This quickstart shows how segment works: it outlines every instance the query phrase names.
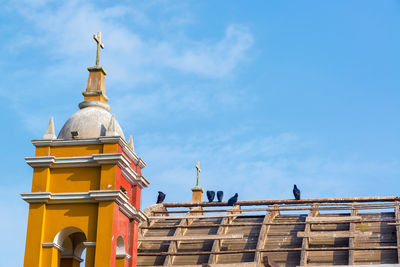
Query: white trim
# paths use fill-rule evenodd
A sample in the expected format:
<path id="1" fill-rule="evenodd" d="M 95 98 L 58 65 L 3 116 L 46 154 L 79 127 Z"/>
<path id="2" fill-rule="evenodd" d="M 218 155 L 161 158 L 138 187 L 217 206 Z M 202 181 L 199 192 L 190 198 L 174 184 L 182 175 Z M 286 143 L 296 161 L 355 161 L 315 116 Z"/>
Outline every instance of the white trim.
<path id="1" fill-rule="evenodd" d="M 118 190 L 93 190 L 95 191 L 83 192 L 61 193 L 42 192 L 38 192 L 20 193 L 23 200 L 29 203 L 46 203 L 50 204 L 71 203 L 95 203 L 105 201 L 113 201 L 117 199 L 121 195 L 126 195 Z"/>
<path id="2" fill-rule="evenodd" d="M 86 247 L 95 247 L 96 246 L 96 242 L 83 242 L 83 245 Z"/>
<path id="3" fill-rule="evenodd" d="M 38 167 L 67 168 L 70 167 L 80 167 L 99 166 L 103 164 L 117 164 L 121 166 L 126 167 L 130 165 L 129 159 L 122 153 L 106 153 L 102 154 L 94 154 L 91 156 L 64 157 L 47 156 L 31 157 L 25 157 L 26 163 L 33 167 L 33 168 Z"/>
<path id="4" fill-rule="evenodd" d="M 31 140 L 32 144 L 36 147 L 49 146 L 62 146 L 83 145 L 87 145 L 111 143 L 118 143 L 121 147 L 123 151 L 129 158 L 129 159 L 135 163 L 135 165 L 139 165 L 142 170 L 146 165 L 145 161 L 139 157 L 135 152 L 130 149 L 126 141 L 119 136 L 112 136 L 108 137 L 106 136 L 104 137 L 95 138 L 81 139 L 75 139 L 71 140 L 57 139 L 52 140 L 44 139 L 35 139 Z"/>
<path id="5" fill-rule="evenodd" d="M 63 251 L 64 249 L 62 247 L 55 243 L 51 242 L 43 242 L 42 245 L 43 248 L 53 248 L 53 247 L 60 251 Z"/>
<path id="6" fill-rule="evenodd" d="M 120 211 L 126 216 L 130 219 L 134 219 L 139 222 L 143 221 L 147 219 L 143 212 L 141 210 L 137 210 L 133 205 L 129 203 L 129 197 L 120 190 L 92 190 L 94 191 L 84 192 L 62 193 L 40 192 L 36 192 L 22 193 L 20 194 L 23 200 L 29 203 L 63 204 L 84 203 L 96 203 L 106 201 L 115 201 L 118 206 Z"/>

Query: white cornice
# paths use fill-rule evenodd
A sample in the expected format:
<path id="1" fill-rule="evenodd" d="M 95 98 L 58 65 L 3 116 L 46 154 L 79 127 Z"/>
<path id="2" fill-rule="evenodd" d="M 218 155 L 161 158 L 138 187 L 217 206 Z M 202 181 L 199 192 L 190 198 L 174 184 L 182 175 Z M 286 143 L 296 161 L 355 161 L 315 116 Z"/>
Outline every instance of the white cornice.
<path id="1" fill-rule="evenodd" d="M 56 139 L 52 140 L 46 139 L 35 139 L 31 140 L 32 144 L 36 147 L 49 146 L 62 146 L 85 145 L 92 145 L 99 144 L 114 143 L 118 143 L 121 147 L 123 151 L 129 158 L 132 161 L 137 165 L 139 165 L 142 170 L 146 165 L 145 161 L 139 157 L 138 157 L 136 153 L 130 149 L 126 141 L 118 136 L 112 136 L 110 137 L 104 137 L 84 139 L 76 139 L 72 140 Z"/>
<path id="2" fill-rule="evenodd" d="M 84 192 L 62 193 L 38 192 L 20 193 L 23 200 L 29 203 L 63 204 L 86 203 L 96 203 L 106 201 L 115 201 L 119 207 L 120 211 L 130 219 L 134 219 L 140 222 L 146 219 L 145 215 L 142 211 L 137 209 L 129 203 L 129 197 L 120 190 L 92 190 L 94 191 Z"/>
<path id="3" fill-rule="evenodd" d="M 25 157 L 26 163 L 33 167 L 50 167 L 54 168 L 77 167 L 83 167 L 98 166 L 104 164 L 117 164 L 123 167 L 129 166 L 130 162 L 128 158 L 122 153 L 105 153 L 103 154 L 94 154 L 91 156 L 67 157 L 44 156 L 34 157 Z"/>
<path id="4" fill-rule="evenodd" d="M 118 190 L 92 190 L 94 191 L 84 192 L 61 193 L 41 192 L 37 192 L 21 193 L 22 199 L 29 203 L 46 203 L 50 204 L 71 203 L 95 203 L 103 201 L 113 201 L 117 199 L 120 194 L 125 195 Z"/>

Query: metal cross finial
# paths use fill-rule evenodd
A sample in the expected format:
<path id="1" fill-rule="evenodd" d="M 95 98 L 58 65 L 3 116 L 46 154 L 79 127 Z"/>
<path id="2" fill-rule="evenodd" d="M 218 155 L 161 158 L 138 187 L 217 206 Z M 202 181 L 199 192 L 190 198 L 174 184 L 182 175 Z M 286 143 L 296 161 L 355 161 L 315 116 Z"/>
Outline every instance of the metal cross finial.
<path id="1" fill-rule="evenodd" d="M 196 167 L 197 171 L 197 181 L 196 186 L 200 185 L 199 184 L 199 174 L 201 170 L 200 169 L 200 163 L 198 160 L 197 163 L 195 167 Z"/>
<path id="2" fill-rule="evenodd" d="M 94 40 L 97 42 L 97 46 L 96 61 L 96 66 L 99 66 L 100 50 L 100 48 L 104 49 L 104 46 L 102 42 L 101 41 L 101 32 L 98 32 L 97 35 L 93 35 Z"/>

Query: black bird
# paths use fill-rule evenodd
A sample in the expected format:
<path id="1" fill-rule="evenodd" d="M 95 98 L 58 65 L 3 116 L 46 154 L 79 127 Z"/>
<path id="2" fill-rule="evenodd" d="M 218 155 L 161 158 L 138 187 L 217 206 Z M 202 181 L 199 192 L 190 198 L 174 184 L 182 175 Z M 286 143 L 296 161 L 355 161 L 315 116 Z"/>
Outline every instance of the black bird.
<path id="1" fill-rule="evenodd" d="M 301 192 L 300 191 L 297 187 L 296 184 L 294 184 L 293 193 L 296 200 L 300 200 L 300 196 Z"/>
<path id="2" fill-rule="evenodd" d="M 238 193 L 234 193 L 236 194 L 228 200 L 228 206 L 232 206 L 237 202 L 238 198 Z"/>
<path id="3" fill-rule="evenodd" d="M 208 191 L 206 192 L 207 196 L 209 202 L 213 202 L 215 195 L 215 191 Z"/>
<path id="4" fill-rule="evenodd" d="M 164 200 L 166 196 L 166 194 L 162 193 L 164 192 L 158 191 L 157 204 L 162 203 Z"/>
<path id="5" fill-rule="evenodd" d="M 218 202 L 222 202 L 223 196 L 224 192 L 223 194 L 223 191 L 217 191 L 217 196 Z"/>

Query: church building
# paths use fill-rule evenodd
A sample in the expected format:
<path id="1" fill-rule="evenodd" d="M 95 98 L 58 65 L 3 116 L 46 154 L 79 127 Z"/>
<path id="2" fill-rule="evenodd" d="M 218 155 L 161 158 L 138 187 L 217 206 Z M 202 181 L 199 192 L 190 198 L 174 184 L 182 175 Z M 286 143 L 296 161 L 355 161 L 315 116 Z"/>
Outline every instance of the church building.
<path id="1" fill-rule="evenodd" d="M 318 266 L 346 265 L 369 266 L 400 266 L 400 223 L 399 196 L 375 197 L 300 199 L 300 191 L 295 199 L 225 201 L 222 194 L 218 193 L 218 201 L 211 192 L 207 201 L 203 200 L 204 191 L 199 182 L 200 164 L 196 164 L 197 174 L 197 183 L 192 189 L 192 202 L 158 203 L 142 210 L 140 203 L 142 189 L 149 186 L 149 182 L 141 173 L 146 164 L 135 152 L 132 136 L 127 141 L 121 128 L 107 103 L 105 84 L 106 71 L 99 64 L 100 49 L 104 47 L 99 32 L 94 38 L 97 43 L 96 65 L 88 68 L 89 76 L 78 111 L 67 120 L 56 137 L 52 117 L 42 139 L 34 139 L 35 156 L 24 158 L 33 169 L 32 187 L 31 192 L 21 194 L 23 200 L 29 203 L 29 211 L 24 262 L 24 267 L 76 267 L 81 266 L 98 267 L 173 266 L 200 267 Z"/>

